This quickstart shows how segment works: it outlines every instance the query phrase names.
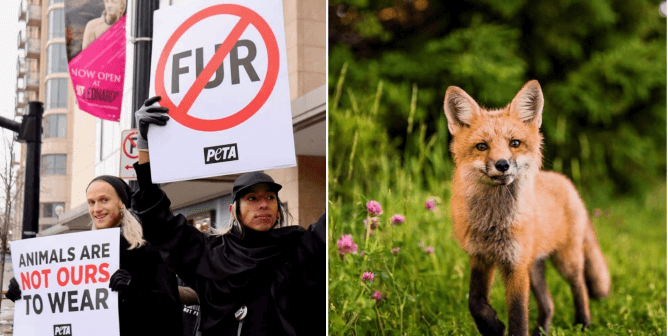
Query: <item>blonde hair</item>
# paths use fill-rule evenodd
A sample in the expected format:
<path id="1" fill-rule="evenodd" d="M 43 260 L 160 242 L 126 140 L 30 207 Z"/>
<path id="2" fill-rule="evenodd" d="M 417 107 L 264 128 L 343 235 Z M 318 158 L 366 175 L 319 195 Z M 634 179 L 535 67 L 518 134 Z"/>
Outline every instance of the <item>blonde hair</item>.
<path id="1" fill-rule="evenodd" d="M 232 206 L 229 219 L 227 226 L 220 228 L 215 228 L 212 232 L 212 236 L 221 236 L 226 234 L 230 232 L 235 225 L 242 229 L 242 225 L 237 217 L 237 201 L 234 201 L 231 206 Z M 288 217 L 292 218 L 292 217 L 287 208 L 277 197 L 278 211 L 277 221 L 271 229 L 275 229 L 290 226 L 288 222 Z"/>
<path id="2" fill-rule="evenodd" d="M 142 227 L 134 213 L 130 211 L 124 206 L 121 209 L 121 218 L 120 223 L 121 233 L 125 239 L 129 242 L 130 246 L 127 250 L 138 248 L 146 244 L 146 241 L 143 237 L 143 231 Z M 93 222 L 91 222 L 92 230 L 97 230 L 97 229 Z"/>

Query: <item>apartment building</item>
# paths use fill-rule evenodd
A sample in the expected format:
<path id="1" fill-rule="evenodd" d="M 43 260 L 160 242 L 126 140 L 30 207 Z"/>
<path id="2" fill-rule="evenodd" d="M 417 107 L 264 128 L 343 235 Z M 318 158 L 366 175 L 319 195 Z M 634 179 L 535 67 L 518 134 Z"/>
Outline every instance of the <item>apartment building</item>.
<path id="1" fill-rule="evenodd" d="M 38 100 L 44 102 L 45 107 L 43 130 L 39 232 L 40 236 L 88 230 L 90 223 L 85 196 L 86 186 L 93 177 L 104 174 L 118 176 L 120 171 L 121 132 L 131 128 L 132 72 L 134 45 L 131 41 L 132 35 L 134 0 L 128 1 L 125 89 L 120 122 L 103 121 L 79 110 L 69 78 L 67 67 L 63 0 L 21 0 L 19 20 L 25 22 L 25 28 L 18 33 L 19 47 L 16 115 L 27 113 L 27 101 Z M 316 220 L 326 209 L 326 4 L 319 0 L 283 0 L 293 125 L 298 166 L 290 168 L 265 171 L 283 186 L 280 197 L 287 204 L 296 224 L 306 226 Z M 192 224 L 203 229 L 225 225 L 229 216 L 227 208 L 235 175 L 169 183 L 161 185 L 172 201 L 172 210 L 185 215 Z M 159 6 L 187 5 L 188 0 L 161 0 Z M 20 218 L 14 232 L 14 239 L 20 239 Z M 20 217 L 22 199 L 15 213 Z M 25 147 L 21 157 L 25 161 Z"/>

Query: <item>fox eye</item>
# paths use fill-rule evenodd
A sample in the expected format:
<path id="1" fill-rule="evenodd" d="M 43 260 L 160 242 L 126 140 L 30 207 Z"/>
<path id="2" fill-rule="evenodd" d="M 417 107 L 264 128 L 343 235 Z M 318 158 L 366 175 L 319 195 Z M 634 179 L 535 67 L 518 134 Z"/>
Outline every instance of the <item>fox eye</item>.
<path id="1" fill-rule="evenodd" d="M 521 143 L 520 140 L 513 139 L 515 140 L 511 140 L 509 145 L 511 145 L 509 146 L 513 148 L 517 148 L 519 147 Z"/>
<path id="2" fill-rule="evenodd" d="M 484 151 L 488 149 L 489 148 L 487 144 L 485 143 L 479 143 L 476 145 L 476 149 L 480 151 Z"/>

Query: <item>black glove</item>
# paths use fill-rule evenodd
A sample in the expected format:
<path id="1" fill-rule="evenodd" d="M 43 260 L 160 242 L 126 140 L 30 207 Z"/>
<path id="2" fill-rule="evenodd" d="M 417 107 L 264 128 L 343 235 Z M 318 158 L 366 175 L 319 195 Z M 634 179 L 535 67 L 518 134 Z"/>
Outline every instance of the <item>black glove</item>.
<path id="1" fill-rule="evenodd" d="M 169 119 L 169 116 L 162 114 L 170 111 L 166 108 L 160 106 L 156 103 L 162 98 L 159 95 L 146 100 L 139 110 L 135 112 L 136 125 L 137 125 L 139 132 L 137 143 L 137 149 L 142 150 L 147 150 L 148 146 L 147 135 L 150 124 L 161 126 L 164 126 Z"/>
<path id="2" fill-rule="evenodd" d="M 127 271 L 123 269 L 119 269 L 110 277 L 109 287 L 114 291 L 120 292 L 128 289 L 131 281 L 131 274 Z"/>
<path id="3" fill-rule="evenodd" d="M 8 289 L 5 295 L 5 297 L 9 299 L 13 302 L 21 298 L 21 291 L 20 287 L 18 283 L 14 277 L 12 277 L 10 281 Z"/>

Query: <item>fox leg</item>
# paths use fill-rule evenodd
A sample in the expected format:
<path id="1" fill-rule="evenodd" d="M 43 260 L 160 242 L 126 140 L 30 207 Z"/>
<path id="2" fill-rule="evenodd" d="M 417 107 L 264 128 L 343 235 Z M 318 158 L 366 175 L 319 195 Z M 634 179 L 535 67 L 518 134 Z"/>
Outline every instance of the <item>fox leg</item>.
<path id="1" fill-rule="evenodd" d="M 538 305 L 538 322 L 536 327 L 533 332 L 532 336 L 537 336 L 541 335 L 541 327 L 545 335 L 547 334 L 552 320 L 554 308 L 554 304 L 545 281 L 545 259 L 539 259 L 534 262 L 530 271 L 530 280 L 531 288 L 536 298 Z"/>
<path id="2" fill-rule="evenodd" d="M 504 272 L 504 278 L 506 293 L 506 302 L 508 310 L 509 320 L 509 336 L 528 336 L 528 308 L 529 302 L 530 280 L 529 267 L 517 265 L 511 269 L 510 267 L 505 267 Z"/>
<path id="3" fill-rule="evenodd" d="M 471 256 L 470 259 L 471 268 L 469 300 L 469 309 L 480 332 L 483 336 L 492 335 L 504 335 L 505 326 L 498 318 L 496 311 L 489 305 L 489 295 L 493 281 L 495 268 L 493 263 L 481 257 Z"/>
<path id="4" fill-rule="evenodd" d="M 572 248 L 566 251 L 557 251 L 552 259 L 559 270 L 570 285 L 574 299 L 575 309 L 575 325 L 582 324 L 584 329 L 590 326 L 589 296 L 587 290 L 584 272 L 584 255 L 581 246 L 578 248 Z"/>

